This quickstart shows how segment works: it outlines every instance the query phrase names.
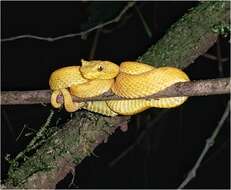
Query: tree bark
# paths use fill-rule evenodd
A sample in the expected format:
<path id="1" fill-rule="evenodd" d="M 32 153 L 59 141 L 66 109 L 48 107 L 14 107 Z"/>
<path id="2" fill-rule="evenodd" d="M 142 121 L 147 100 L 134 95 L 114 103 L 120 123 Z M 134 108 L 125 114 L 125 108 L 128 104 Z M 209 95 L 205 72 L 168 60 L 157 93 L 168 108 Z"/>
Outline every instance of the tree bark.
<path id="1" fill-rule="evenodd" d="M 181 82 L 175 84 L 161 91 L 149 96 L 137 98 L 130 98 L 133 99 L 143 99 L 158 98 L 169 97 L 192 96 L 204 96 L 209 95 L 226 94 L 230 93 L 230 78 L 221 78 L 219 79 L 201 80 L 197 81 Z M 1 105 L 28 104 L 50 103 L 50 90 L 37 90 L 33 91 L 3 91 L 1 95 Z M 89 98 L 79 98 L 72 95 L 73 100 L 77 102 L 97 101 L 110 100 L 124 100 L 129 98 L 124 98 L 116 95 L 111 92 L 107 93 L 100 96 Z M 58 102 L 63 103 L 61 95 L 57 100 Z"/>
<path id="2" fill-rule="evenodd" d="M 39 148 L 31 157 L 18 167 L 14 169 L 9 173 L 9 177 L 6 183 L 6 188 L 55 188 L 56 183 L 65 177 L 66 174 L 73 170 L 74 166 L 78 164 L 87 156 L 91 153 L 96 146 L 110 135 L 116 128 L 120 124 L 128 121 L 129 117 L 118 117 L 110 118 L 84 111 L 85 112 L 77 112 L 71 121 L 67 123 L 63 129 L 61 129 L 51 136 L 44 145 Z M 180 68 L 184 68 L 190 64 L 199 56 L 208 50 L 214 43 L 218 34 L 212 32 L 212 27 L 221 23 L 228 23 L 229 11 L 229 2 L 222 1 L 212 2 L 207 2 L 201 3 L 187 14 L 169 29 L 167 33 L 157 44 L 153 46 L 142 56 L 137 60 L 140 61 L 157 66 L 175 66 Z"/>
<path id="3" fill-rule="evenodd" d="M 162 39 L 158 41 L 155 45 L 151 46 L 148 51 L 138 58 L 138 62 L 139 61 L 156 66 L 174 66 L 180 68 L 184 68 L 191 64 L 196 58 L 203 54 L 216 42 L 217 38 L 217 33 L 213 32 L 214 27 L 220 24 L 224 23 L 229 24 L 230 10 L 230 1 L 215 1 L 213 2 L 206 2 L 200 3 L 197 7 L 193 8 L 190 12 L 184 15 L 179 21 L 172 25 L 168 32 L 164 35 Z"/>

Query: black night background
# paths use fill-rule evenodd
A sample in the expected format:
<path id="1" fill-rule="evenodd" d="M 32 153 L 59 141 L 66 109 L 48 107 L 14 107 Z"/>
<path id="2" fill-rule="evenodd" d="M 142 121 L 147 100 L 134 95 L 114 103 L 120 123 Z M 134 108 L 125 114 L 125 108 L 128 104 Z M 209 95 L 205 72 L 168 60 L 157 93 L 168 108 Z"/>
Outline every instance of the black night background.
<path id="1" fill-rule="evenodd" d="M 86 158 L 76 168 L 76 173 L 73 184 L 68 187 L 72 179 L 72 173 L 68 174 L 65 179 L 59 182 L 55 188 L 152 188 L 156 189 L 165 188 L 177 188 L 184 179 L 197 160 L 208 138 L 216 127 L 227 105 L 230 95 L 213 95 L 215 96 L 191 97 L 181 106 L 170 110 L 147 130 L 141 140 L 137 144 L 137 138 L 155 118 L 149 118 L 156 109 L 150 109 L 132 117 L 128 131 L 124 132 L 118 129 L 109 139 L 107 143 L 102 143 L 95 149 L 94 154 Z M 25 38 L 1 43 L 1 91 L 20 90 L 34 90 L 49 89 L 48 80 L 52 71 L 65 66 L 79 65 L 81 59 L 90 59 L 109 60 L 118 64 L 126 60 L 135 60 L 146 51 L 151 45 L 156 43 L 168 31 L 169 27 L 179 19 L 192 8 L 198 5 L 198 1 L 161 1 L 147 2 L 142 1 L 135 3 L 143 17 L 143 21 L 135 8 L 131 8 L 118 23 L 114 23 L 101 29 L 98 34 L 96 30 L 87 34 L 87 36 L 79 36 L 61 39 L 53 42 Z M 1 1 L 1 39 L 26 34 L 30 34 L 45 37 L 54 37 L 86 30 L 100 23 L 114 18 L 127 2 L 93 2 L 85 1 L 73 2 L 11 2 Z M 25 148 L 44 122 L 52 108 L 50 104 L 40 105 L 15 105 L 1 106 L 1 175 L 3 182 L 7 177 L 9 164 L 4 158 L 8 153 L 13 157 Z M 208 152 L 198 170 L 194 179 L 185 188 L 204 188 L 213 189 L 230 188 L 230 121 L 228 117 L 215 141 L 214 145 Z M 218 66 L 218 61 L 202 55 L 193 63 L 185 69 L 191 80 L 210 79 L 230 76 L 230 46 L 229 37 L 219 36 L 219 42 L 222 58 L 227 58 L 222 64 L 223 72 L 221 77 Z M 55 112 L 55 118 L 61 118 L 60 125 L 70 119 L 70 114 L 63 110 Z M 207 54 L 217 57 L 217 43 L 208 50 Z M 135 146 L 116 162 L 115 161 L 131 144 Z M 150 37 L 144 26 L 145 22 L 153 36 Z M 95 51 L 93 45 L 97 34 L 98 36 Z M 23 133 L 18 137 L 24 127 Z"/>

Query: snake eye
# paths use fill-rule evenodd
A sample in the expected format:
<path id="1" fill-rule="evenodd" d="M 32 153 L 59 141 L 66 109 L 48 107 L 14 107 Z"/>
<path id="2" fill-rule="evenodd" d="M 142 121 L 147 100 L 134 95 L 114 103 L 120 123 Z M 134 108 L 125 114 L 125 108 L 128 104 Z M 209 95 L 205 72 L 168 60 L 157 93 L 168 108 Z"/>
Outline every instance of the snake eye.
<path id="1" fill-rule="evenodd" d="M 103 69 L 104 68 L 100 65 L 97 69 L 97 71 L 101 72 Z"/>

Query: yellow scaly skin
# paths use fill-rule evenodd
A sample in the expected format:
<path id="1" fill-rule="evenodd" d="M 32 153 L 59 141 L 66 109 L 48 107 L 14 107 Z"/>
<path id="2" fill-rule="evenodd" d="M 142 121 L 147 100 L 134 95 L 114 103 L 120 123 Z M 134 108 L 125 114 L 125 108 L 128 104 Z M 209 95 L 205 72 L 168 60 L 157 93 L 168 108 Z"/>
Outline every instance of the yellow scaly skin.
<path id="1" fill-rule="evenodd" d="M 186 101 L 187 97 L 161 98 L 157 100 L 156 99 L 148 100 L 122 100 L 100 101 L 93 101 L 85 103 L 73 103 L 70 94 L 80 97 L 91 97 L 99 95 L 110 89 L 117 95 L 122 97 L 133 98 L 148 96 L 166 88 L 167 87 L 175 83 L 189 81 L 188 77 L 182 70 L 172 67 L 166 67 L 156 68 L 152 66 L 136 62 L 125 62 L 121 63 L 120 68 L 116 65 L 110 62 L 102 61 L 89 61 L 89 62 L 82 60 L 82 66 L 77 68 L 76 67 L 70 68 L 67 73 L 66 68 L 61 68 L 59 72 L 55 71 L 53 75 L 51 75 L 50 82 L 51 89 L 54 90 L 51 99 L 52 106 L 60 107 L 61 105 L 56 102 L 57 95 L 61 93 L 64 95 L 64 105 L 67 111 L 71 112 L 76 110 L 82 108 L 109 116 L 115 116 L 119 114 L 124 115 L 133 115 L 152 107 L 167 108 L 177 107 Z M 70 92 L 68 96 L 68 88 L 70 88 Z M 104 82 L 102 84 L 102 77 Z M 115 82 L 113 81 L 116 76 Z"/>
<path id="2" fill-rule="evenodd" d="M 86 104 L 82 102 L 80 103 L 73 102 L 71 95 L 83 98 L 88 97 L 92 97 L 100 95 L 108 91 L 111 87 L 114 81 L 115 76 L 117 76 L 119 71 L 119 67 L 115 64 L 111 62 L 107 61 L 93 61 L 89 62 L 82 60 L 82 67 L 78 66 L 72 66 L 61 68 L 53 72 L 50 77 L 49 82 L 50 87 L 53 92 L 51 96 L 51 102 L 52 106 L 59 109 L 62 105 L 57 102 L 57 97 L 62 94 L 64 101 L 64 105 L 65 109 L 69 112 L 73 112 L 83 107 Z M 86 73 L 84 77 L 81 72 L 81 68 Z M 92 79 L 91 73 L 94 73 L 94 77 L 97 79 Z M 107 66 L 110 65 L 110 67 Z"/>
<path id="3" fill-rule="evenodd" d="M 184 82 L 189 81 L 188 77 L 182 70 L 172 67 L 164 67 L 156 68 L 152 66 L 141 63 L 135 62 L 123 62 L 120 66 L 120 72 L 116 79 L 114 84 L 112 87 L 112 91 L 117 95 L 122 97 L 131 98 L 135 98 L 148 96 L 158 92 L 178 82 Z M 107 105 L 115 112 L 122 115 L 133 115 L 140 112 L 152 107 L 165 108 L 171 108 L 176 107 L 184 103 L 187 99 L 187 97 L 173 97 L 169 98 L 163 98 L 147 100 L 133 100 L 111 101 L 107 101 Z"/>

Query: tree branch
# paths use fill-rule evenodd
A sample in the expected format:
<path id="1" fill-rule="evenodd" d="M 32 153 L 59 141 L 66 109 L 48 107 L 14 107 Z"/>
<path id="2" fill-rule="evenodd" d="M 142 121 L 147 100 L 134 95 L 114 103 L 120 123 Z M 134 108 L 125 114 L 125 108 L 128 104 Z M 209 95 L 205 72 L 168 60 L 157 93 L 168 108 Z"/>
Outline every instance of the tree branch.
<path id="1" fill-rule="evenodd" d="M 57 182 L 64 178 L 73 168 L 77 164 L 92 151 L 99 142 L 107 138 L 115 130 L 115 126 L 127 121 L 130 117 L 115 117 L 111 118 L 100 116 L 102 115 L 82 111 L 84 112 L 77 112 L 70 122 L 66 124 L 64 128 L 55 133 L 41 148 L 37 149 L 36 153 L 33 155 L 20 166 L 15 169 L 8 178 L 6 184 L 7 187 L 26 188 L 54 188 Z M 212 32 L 212 26 L 218 25 L 220 23 L 228 22 L 226 18 L 229 17 L 229 2 L 221 1 L 211 2 L 207 1 L 200 4 L 192 10 L 175 24 L 163 38 L 155 45 L 148 50 L 143 56 L 139 58 L 139 61 L 157 66 L 175 66 L 180 68 L 184 68 L 190 64 L 199 56 L 209 49 L 213 45 L 218 34 Z M 42 94 L 46 97 L 41 98 L 37 103 L 44 102 L 43 100 L 50 96 L 50 92 L 47 90 L 47 94 Z"/>
<path id="2" fill-rule="evenodd" d="M 196 81 L 182 82 L 177 83 L 161 91 L 149 96 L 137 98 L 130 98 L 133 99 L 145 99 L 169 97 L 190 96 L 203 96 L 207 95 L 226 94 L 230 93 L 231 84 L 230 83 L 230 78 L 223 78 L 219 79 L 201 80 Z M 3 91 L 1 95 L 1 105 L 20 104 L 31 104 L 46 103 L 50 103 L 50 90 L 37 90 L 35 91 Z M 110 92 L 103 95 L 95 97 L 89 98 L 79 98 L 73 96 L 73 100 L 77 102 L 97 101 L 108 100 L 124 100 L 129 99 L 114 95 L 112 92 Z M 58 102 L 63 102 L 61 95 L 58 99 Z"/>
<path id="3" fill-rule="evenodd" d="M 132 2 L 128 2 L 127 4 L 117 16 L 113 19 L 108 21 L 101 24 L 99 24 L 85 31 L 84 31 L 77 33 L 66 34 L 61 36 L 53 37 L 43 37 L 35 35 L 26 34 L 24 35 L 20 35 L 12 37 L 1 39 L 0 41 L 3 42 L 15 41 L 15 40 L 27 38 L 32 39 L 41 40 L 45 41 L 52 42 L 63 39 L 68 38 L 72 38 L 77 36 L 81 36 L 81 37 L 85 36 L 89 33 L 95 30 L 99 29 L 116 22 L 120 21 L 123 16 L 130 8 L 134 6 L 136 2 L 134 1 L 130 1 Z"/>
<path id="4" fill-rule="evenodd" d="M 218 25 L 222 23 L 229 24 L 230 16 L 230 2 L 226 1 L 215 1 L 213 2 L 205 2 L 201 3 L 196 7 L 182 17 L 179 21 L 172 25 L 168 32 L 164 35 L 162 39 L 149 49 L 145 54 L 138 58 L 138 61 L 157 66 L 174 66 L 180 68 L 184 68 L 188 66 L 198 57 L 206 52 L 217 40 L 218 33 L 213 32 L 213 28 Z"/>
<path id="5" fill-rule="evenodd" d="M 16 168 L 11 167 L 8 180 L 5 185 L 9 188 L 16 188 L 35 189 L 55 189 L 56 184 L 66 176 L 66 174 L 75 169 L 75 165 L 77 165 L 86 157 L 92 154 L 95 147 L 103 142 L 105 138 L 106 138 L 115 131 L 118 126 L 128 121 L 129 117 L 123 116 L 110 118 L 98 114 L 98 115 L 85 111 L 75 112 L 75 119 L 71 120 L 65 124 L 63 128 L 55 132 L 52 136 L 48 138 L 46 143 L 41 147 L 27 160 Z"/>
<path id="6" fill-rule="evenodd" d="M 180 185 L 178 188 L 178 189 L 182 189 L 183 188 L 195 177 L 196 177 L 196 173 L 201 164 L 201 163 L 204 158 L 206 154 L 209 150 L 214 144 L 215 143 L 215 139 L 217 136 L 220 130 L 227 118 L 229 114 L 230 110 L 230 101 L 229 101 L 223 114 L 217 126 L 210 137 L 206 140 L 206 143 L 203 150 L 202 151 L 194 166 L 193 167 L 189 172 L 187 176 L 184 180 Z"/>

